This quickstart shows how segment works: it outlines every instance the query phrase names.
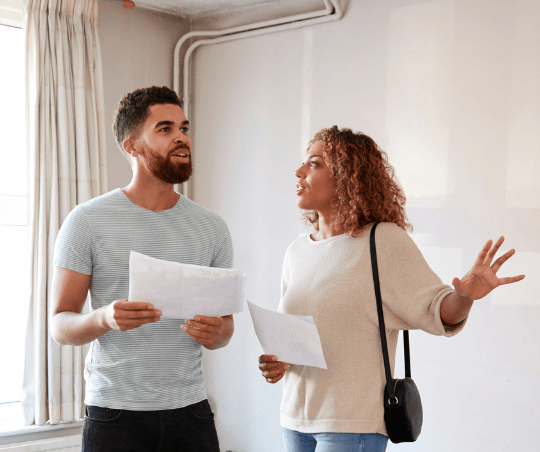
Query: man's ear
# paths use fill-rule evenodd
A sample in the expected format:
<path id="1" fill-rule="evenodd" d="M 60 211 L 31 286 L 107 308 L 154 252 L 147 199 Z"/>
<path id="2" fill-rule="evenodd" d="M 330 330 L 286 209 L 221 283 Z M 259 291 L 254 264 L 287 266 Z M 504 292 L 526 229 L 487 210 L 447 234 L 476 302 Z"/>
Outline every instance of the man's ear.
<path id="1" fill-rule="evenodd" d="M 129 137 L 124 140 L 122 144 L 124 151 L 132 157 L 136 157 L 139 153 L 138 148 L 136 145 L 136 141 L 133 137 Z"/>

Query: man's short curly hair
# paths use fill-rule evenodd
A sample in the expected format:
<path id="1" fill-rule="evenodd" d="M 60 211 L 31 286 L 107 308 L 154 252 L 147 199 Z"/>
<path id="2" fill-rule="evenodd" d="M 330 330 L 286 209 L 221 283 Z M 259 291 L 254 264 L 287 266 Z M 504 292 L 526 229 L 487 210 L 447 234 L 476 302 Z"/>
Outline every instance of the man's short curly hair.
<path id="1" fill-rule="evenodd" d="M 126 95 L 120 100 L 118 108 L 115 113 L 113 119 L 113 130 L 117 144 L 122 152 L 129 160 L 129 156 L 124 150 L 122 145 L 124 140 L 131 136 L 139 137 L 141 125 L 146 121 L 149 114 L 149 107 L 158 104 L 173 104 L 182 107 L 181 102 L 176 92 L 165 86 L 162 87 L 152 86 L 151 87 L 138 89 Z"/>
<path id="2" fill-rule="evenodd" d="M 412 227 L 408 222 L 404 208 L 406 200 L 404 193 L 394 175 L 394 169 L 388 162 L 387 154 L 368 136 L 360 132 L 355 134 L 351 129 L 334 127 L 319 130 L 310 143 L 310 147 L 316 140 L 324 143 L 323 156 L 332 173 L 337 186 L 337 198 L 334 203 L 337 210 L 335 223 L 348 233 L 354 235 L 367 225 L 374 222 L 391 222 L 406 230 L 412 231 Z M 303 216 L 307 224 L 311 223 L 318 229 L 319 216 L 317 211 L 303 211 Z"/>

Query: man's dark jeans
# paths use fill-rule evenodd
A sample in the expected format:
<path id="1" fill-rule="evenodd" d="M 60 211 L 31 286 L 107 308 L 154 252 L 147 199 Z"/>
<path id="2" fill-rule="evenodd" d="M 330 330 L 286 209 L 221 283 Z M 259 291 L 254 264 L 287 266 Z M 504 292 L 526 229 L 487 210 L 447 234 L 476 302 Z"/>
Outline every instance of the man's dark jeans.
<path id="1" fill-rule="evenodd" d="M 119 451 L 156 452 L 219 452 L 219 444 L 214 422 L 214 417 L 207 399 L 186 407 L 171 410 L 149 411 L 133 411 L 87 406 L 83 429 L 83 441 L 82 452 L 115 452 Z"/>

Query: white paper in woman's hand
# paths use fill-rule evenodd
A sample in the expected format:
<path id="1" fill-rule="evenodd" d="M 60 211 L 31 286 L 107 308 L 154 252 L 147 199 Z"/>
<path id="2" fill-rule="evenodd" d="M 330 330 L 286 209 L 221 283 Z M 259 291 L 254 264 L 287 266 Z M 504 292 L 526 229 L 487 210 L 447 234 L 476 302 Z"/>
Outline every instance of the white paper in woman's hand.
<path id="1" fill-rule="evenodd" d="M 247 301 L 256 334 L 265 354 L 276 355 L 279 361 L 287 363 L 317 367 L 327 369 L 326 364 L 318 331 L 312 316 L 303 316 L 280 313 L 265 309 Z"/>

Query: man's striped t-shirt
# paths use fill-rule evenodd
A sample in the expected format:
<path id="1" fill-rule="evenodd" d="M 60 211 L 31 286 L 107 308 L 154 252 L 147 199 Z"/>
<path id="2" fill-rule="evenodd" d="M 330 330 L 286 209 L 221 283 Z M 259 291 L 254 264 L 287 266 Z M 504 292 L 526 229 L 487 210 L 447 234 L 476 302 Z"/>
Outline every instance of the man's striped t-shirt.
<path id="1" fill-rule="evenodd" d="M 149 211 L 130 201 L 120 188 L 75 207 L 64 221 L 56 242 L 54 264 L 82 274 L 91 275 L 90 291 L 92 310 L 128 297 L 129 269 L 129 257 L 132 250 L 158 259 L 187 264 L 226 268 L 232 267 L 233 258 L 232 243 L 227 225 L 218 215 L 182 196 L 172 208 L 162 211 Z M 111 330 L 93 341 L 86 359 L 85 375 L 86 383 L 85 404 L 110 408 L 143 411 L 181 408 L 206 399 L 202 363 L 202 345 L 180 329 L 185 320 L 163 319 L 125 332 Z"/>

